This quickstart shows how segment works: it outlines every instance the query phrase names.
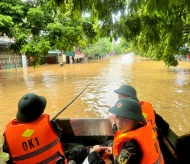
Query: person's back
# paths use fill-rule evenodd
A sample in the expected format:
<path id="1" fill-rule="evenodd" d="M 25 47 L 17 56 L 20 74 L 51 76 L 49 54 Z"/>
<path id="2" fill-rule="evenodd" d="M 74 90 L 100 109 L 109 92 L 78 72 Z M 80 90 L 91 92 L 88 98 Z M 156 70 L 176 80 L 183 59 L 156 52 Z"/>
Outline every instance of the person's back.
<path id="1" fill-rule="evenodd" d="M 149 102 L 143 101 L 138 102 L 140 103 L 142 109 L 143 115 L 147 122 L 151 125 L 154 132 L 154 133 L 155 136 L 153 137 L 157 138 L 158 136 L 157 131 L 157 127 L 155 117 L 155 113 L 151 103 Z"/>
<path id="2" fill-rule="evenodd" d="M 51 164 L 60 163 L 64 163 L 64 154 L 61 142 L 59 136 L 55 132 L 51 123 L 50 122 L 49 115 L 43 113 L 46 106 L 46 100 L 43 96 L 39 96 L 31 93 L 32 94 L 27 94 L 22 97 L 19 101 L 18 106 L 18 110 L 16 115 L 16 119 L 15 119 L 8 123 L 5 129 L 4 135 L 5 139 L 5 144 L 4 148 L 9 150 L 4 150 L 9 152 L 11 158 L 10 162 L 21 164 L 36 163 L 42 163 Z"/>

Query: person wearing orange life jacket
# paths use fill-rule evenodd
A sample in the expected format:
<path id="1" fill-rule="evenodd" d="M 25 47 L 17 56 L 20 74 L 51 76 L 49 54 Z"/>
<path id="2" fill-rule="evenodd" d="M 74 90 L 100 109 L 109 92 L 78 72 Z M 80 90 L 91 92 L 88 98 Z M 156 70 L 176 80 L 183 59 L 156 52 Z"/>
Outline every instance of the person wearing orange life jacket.
<path id="1" fill-rule="evenodd" d="M 18 110 L 16 115 L 16 119 L 13 120 L 7 124 L 4 134 L 5 142 L 3 147 L 3 151 L 9 153 L 11 158 L 7 163 L 24 164 L 36 163 L 53 164 L 64 164 L 65 160 L 63 148 L 60 140 L 60 136 L 61 132 L 58 125 L 53 121 L 50 122 L 49 115 L 43 113 L 47 103 L 45 97 L 30 93 L 25 95 L 19 100 L 18 105 Z"/>
<path id="2" fill-rule="evenodd" d="M 113 148 L 114 164 L 154 164 L 164 164 L 164 160 L 159 144 L 158 140 L 152 137 L 152 129 L 151 124 L 147 123 L 142 113 L 141 105 L 136 101 L 132 99 L 124 98 L 120 98 L 113 107 L 108 110 L 110 113 L 115 115 L 117 128 L 118 128 L 114 136 Z M 105 163 L 97 153 L 101 150 L 106 150 L 108 147 L 98 147 L 97 145 L 92 148 L 91 152 L 88 157 L 89 164 L 94 164 L 96 163 L 103 164 Z"/>
<path id="3" fill-rule="evenodd" d="M 165 134 L 166 133 L 167 133 L 169 128 L 169 124 L 166 122 L 165 122 L 163 118 L 155 112 L 153 108 L 151 103 L 146 101 L 139 101 L 137 97 L 137 93 L 135 88 L 133 86 L 125 84 L 123 84 L 117 89 L 113 91 L 118 94 L 118 98 L 131 98 L 139 102 L 142 108 L 142 111 L 145 118 L 151 125 L 154 132 L 155 133 L 153 133 L 156 139 L 158 136 L 157 132 L 157 128 L 161 128 Z M 113 125 L 113 132 L 117 130 L 117 128 L 115 124 L 114 123 L 114 117 L 112 116 L 110 116 L 110 120 Z"/>

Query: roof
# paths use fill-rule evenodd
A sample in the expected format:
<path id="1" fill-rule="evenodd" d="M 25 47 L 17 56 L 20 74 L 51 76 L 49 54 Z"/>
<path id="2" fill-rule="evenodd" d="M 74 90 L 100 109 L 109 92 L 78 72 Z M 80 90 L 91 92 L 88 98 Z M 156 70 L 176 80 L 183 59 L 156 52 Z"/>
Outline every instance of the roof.
<path id="1" fill-rule="evenodd" d="M 48 56 L 57 56 L 59 52 L 59 50 L 52 50 L 48 51 Z M 75 56 L 75 51 L 68 51 L 70 52 L 66 52 L 66 56 Z M 64 55 L 64 54 L 63 53 L 63 55 Z"/>
<path id="2" fill-rule="evenodd" d="M 66 51 L 66 56 L 71 56 L 77 58 L 83 58 L 86 56 L 84 54 L 79 51 L 68 51 L 67 53 Z M 59 54 L 59 50 L 50 50 L 49 52 L 48 50 L 48 55 L 46 56 L 57 56 Z M 65 55 L 64 53 L 63 55 Z"/>
<path id="3" fill-rule="evenodd" d="M 75 54 L 75 51 L 68 51 L 70 52 L 66 52 L 66 56 L 73 56 L 74 58 Z"/>
<path id="4" fill-rule="evenodd" d="M 68 51 L 70 52 L 66 52 L 66 56 L 72 56 L 76 58 L 84 58 L 85 56 L 86 55 L 79 51 Z"/>
<path id="5" fill-rule="evenodd" d="M 48 50 L 48 55 L 46 56 L 58 56 L 59 50 L 50 50 L 49 52 Z"/>
<path id="6" fill-rule="evenodd" d="M 11 43 L 15 43 L 1 38 L 0 39 L 0 46 L 7 46 L 11 44 Z"/>

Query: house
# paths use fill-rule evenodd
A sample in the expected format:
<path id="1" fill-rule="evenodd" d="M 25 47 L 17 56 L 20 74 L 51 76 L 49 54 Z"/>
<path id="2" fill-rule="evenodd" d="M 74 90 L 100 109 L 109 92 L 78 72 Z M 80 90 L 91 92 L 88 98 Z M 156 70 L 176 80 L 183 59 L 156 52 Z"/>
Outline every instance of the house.
<path id="1" fill-rule="evenodd" d="M 9 37 L 3 36 L 5 37 L 0 37 L 0 69 L 12 68 L 21 67 L 22 65 L 22 59 L 21 55 L 16 54 L 8 49 L 8 46 L 12 43 L 14 43 L 13 39 L 7 38 Z"/>

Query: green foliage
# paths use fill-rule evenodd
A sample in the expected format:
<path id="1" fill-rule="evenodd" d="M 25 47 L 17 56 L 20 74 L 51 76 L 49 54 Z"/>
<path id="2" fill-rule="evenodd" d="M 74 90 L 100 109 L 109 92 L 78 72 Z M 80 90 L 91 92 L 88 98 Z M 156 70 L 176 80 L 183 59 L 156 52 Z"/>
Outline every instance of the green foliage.
<path id="1" fill-rule="evenodd" d="M 97 59 L 99 55 L 100 56 L 101 56 L 109 53 L 113 51 L 114 49 L 113 45 L 112 44 L 109 40 L 108 38 L 101 38 L 103 39 L 99 39 L 96 43 L 87 45 L 83 50 L 82 48 L 82 52 L 86 54 L 91 58 L 93 59 Z"/>
<path id="2" fill-rule="evenodd" d="M 48 53 L 49 48 L 50 50 L 49 42 L 43 39 L 39 40 L 32 40 L 22 47 L 21 52 L 26 54 L 28 56 L 36 55 L 38 56 L 43 55 L 47 55 Z"/>
<path id="3" fill-rule="evenodd" d="M 82 23 L 82 27 L 85 35 L 86 35 L 87 38 L 89 38 L 89 42 L 92 43 L 93 43 L 93 41 L 97 35 L 97 31 L 96 33 L 95 30 L 94 30 L 92 22 L 84 20 Z"/>
<path id="4" fill-rule="evenodd" d="M 0 36 L 3 36 L 5 32 L 6 33 L 10 33 L 10 32 L 9 28 L 6 27 L 11 27 L 13 24 L 12 17 L 8 16 L 5 16 L 0 14 Z"/>
<path id="5" fill-rule="evenodd" d="M 80 22 L 69 20 L 68 20 L 63 23 L 62 24 L 57 22 L 58 23 L 52 23 L 48 24 L 46 30 L 48 34 L 46 37 L 47 37 L 50 42 L 51 47 L 58 48 L 66 51 L 73 50 L 75 45 L 80 46 L 84 46 L 84 42 L 81 42 L 81 40 L 85 40 L 84 36 L 85 36 L 83 29 L 83 28 L 80 24 Z"/>
<path id="6" fill-rule="evenodd" d="M 189 20 L 190 18 L 188 13 L 189 3 L 185 0 L 181 1 L 175 0 L 154 0 L 150 1 L 142 1 L 144 2 L 134 4 L 135 2 L 131 3 L 131 9 L 124 19 L 121 19 L 120 23 L 123 30 L 123 35 L 127 41 L 131 43 L 131 49 L 136 51 L 138 54 L 152 58 L 154 60 L 162 60 L 168 66 L 176 66 L 178 63 L 174 56 L 177 54 L 183 53 L 180 48 L 185 46 L 185 44 L 189 44 L 190 32 Z M 139 28 L 136 28 L 136 20 L 138 19 L 139 25 L 138 23 Z M 135 28 L 131 28 L 134 26 Z"/>
<path id="7" fill-rule="evenodd" d="M 119 43 L 119 44 L 116 45 L 116 49 L 115 50 L 116 54 L 120 54 L 125 53 L 131 51 L 130 48 L 131 47 L 124 37 L 122 37 Z"/>
<path id="8" fill-rule="evenodd" d="M 139 34 L 141 30 L 141 19 L 136 15 L 133 14 L 129 16 L 128 17 L 124 16 L 123 17 L 121 20 L 121 25 L 122 35 L 127 39 L 125 40 L 129 40 L 129 41 L 136 37 L 138 34 L 139 36 Z"/>
<path id="9" fill-rule="evenodd" d="M 29 34 L 30 36 L 30 31 L 27 29 L 22 29 L 18 27 L 20 26 L 15 25 L 14 28 L 13 32 L 12 30 L 12 34 L 14 37 L 15 43 L 11 44 L 9 48 L 15 52 L 15 53 L 20 54 L 21 49 L 23 45 L 27 44 L 28 38 Z"/>
<path id="10" fill-rule="evenodd" d="M 0 36 L 3 36 L 5 34 L 10 37 L 12 37 L 12 27 L 13 27 L 15 22 L 20 23 L 23 15 L 23 7 L 21 4 L 20 6 L 21 2 L 20 0 L 14 0 L 16 1 L 10 0 L 2 0 L 0 3 L 0 32 Z"/>
<path id="11" fill-rule="evenodd" d="M 21 53 L 25 53 L 25 55 L 29 57 L 32 56 L 33 58 L 33 63 L 34 67 L 39 66 L 39 65 L 41 58 L 42 54 L 44 56 L 48 54 L 48 52 L 50 49 L 50 47 L 49 42 L 43 39 L 39 40 L 38 39 L 36 40 L 32 40 L 26 44 L 22 46 Z"/>
<path id="12" fill-rule="evenodd" d="M 176 66 L 177 62 L 174 56 L 175 54 L 184 53 L 180 47 L 182 47 L 190 42 L 190 0 L 153 0 L 149 1 L 143 0 L 101 0 L 46 0 L 28 1 L 24 2 L 21 0 L 1 0 L 0 5 L 0 36 L 6 35 L 11 38 L 14 38 L 15 42 L 10 47 L 14 52 L 19 53 L 21 52 L 34 57 L 34 65 L 38 63 L 41 55 L 46 55 L 48 50 L 55 49 L 68 51 L 76 48 L 84 49 L 88 54 L 92 55 L 96 53 L 103 54 L 111 51 L 113 47 L 106 41 L 102 41 L 107 44 L 101 44 L 102 40 L 99 38 L 110 38 L 110 41 L 115 40 L 121 37 L 125 39 L 126 44 L 123 43 L 115 47 L 115 51 L 127 51 L 126 50 L 130 44 L 130 50 L 132 50 L 143 56 L 147 56 L 155 60 L 163 60 L 167 66 Z"/>

